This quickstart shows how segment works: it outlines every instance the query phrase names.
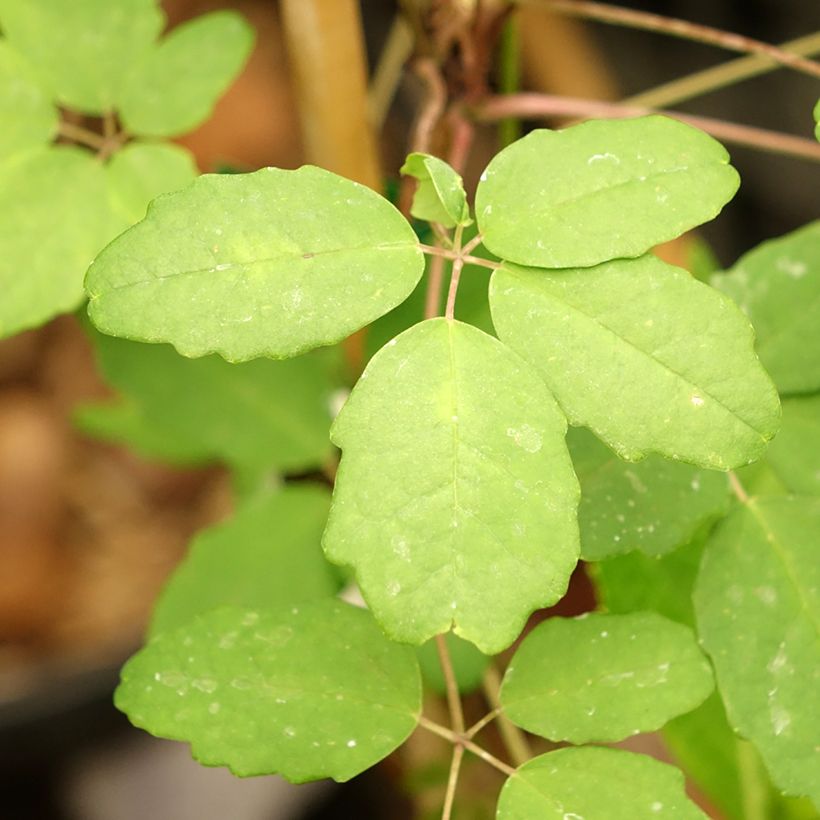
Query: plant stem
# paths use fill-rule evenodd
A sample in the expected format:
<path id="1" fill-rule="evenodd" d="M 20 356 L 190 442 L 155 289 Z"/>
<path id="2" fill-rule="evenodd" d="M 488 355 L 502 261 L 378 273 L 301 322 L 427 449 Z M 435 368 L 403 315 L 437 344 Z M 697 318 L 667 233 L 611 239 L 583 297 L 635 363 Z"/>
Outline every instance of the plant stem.
<path id="1" fill-rule="evenodd" d="M 107 140 L 106 138 L 86 128 L 64 121 L 60 121 L 58 128 L 58 134 L 95 150 L 100 151 L 106 146 Z"/>
<path id="2" fill-rule="evenodd" d="M 467 159 L 474 140 L 474 123 L 468 119 L 457 109 L 453 109 L 448 116 L 451 129 L 451 138 L 448 156 L 448 162 L 459 174 L 463 174 Z"/>
<path id="3" fill-rule="evenodd" d="M 399 84 L 405 64 L 413 52 L 414 38 L 412 29 L 402 13 L 397 13 L 394 18 L 385 43 L 375 69 L 368 93 L 368 115 L 373 128 L 378 131 L 382 127 Z"/>
<path id="4" fill-rule="evenodd" d="M 420 715 L 418 725 L 456 745 L 462 745 L 465 749 L 508 776 L 514 775 L 516 770 L 470 740 Z"/>
<path id="5" fill-rule="evenodd" d="M 411 151 L 428 152 L 434 129 L 444 113 L 447 97 L 446 87 L 438 66 L 432 58 L 421 58 L 413 65 L 414 73 L 427 85 L 427 96 L 424 104 L 420 111 L 415 125 L 411 142 Z"/>
<path id="6" fill-rule="evenodd" d="M 456 745 L 453 750 L 453 754 L 448 779 L 442 815 L 442 820 L 450 820 L 454 801 L 457 784 L 464 753 L 464 747 L 461 745 Z"/>
<path id="7" fill-rule="evenodd" d="M 621 103 L 648 107 L 660 107 L 674 105 L 780 68 L 781 64 L 767 56 L 756 54 L 743 57 L 673 80 L 624 99 Z M 783 51 L 805 56 L 812 56 L 820 52 L 820 31 L 809 35 L 783 43 L 778 47 Z"/>
<path id="8" fill-rule="evenodd" d="M 507 19 L 502 30 L 500 44 L 498 82 L 499 90 L 503 95 L 517 92 L 520 88 L 520 48 L 518 28 L 518 22 L 514 15 Z M 521 136 L 521 121 L 513 116 L 500 121 L 498 135 L 499 147 L 503 148 L 515 141 Z"/>
<path id="9" fill-rule="evenodd" d="M 459 691 L 453 668 L 451 659 L 444 635 L 437 635 L 435 640 L 440 663 L 445 681 L 447 701 L 450 713 L 451 727 L 457 735 L 463 735 L 465 727 L 463 713 Z"/>
<path id="10" fill-rule="evenodd" d="M 483 689 L 489 703 L 497 712 L 499 733 L 510 756 L 514 763 L 519 766 L 532 758 L 533 754 L 526 737 L 523 732 L 508 719 L 502 710 L 499 697 L 500 685 L 500 676 L 494 665 L 490 664 L 486 669 L 483 681 Z"/>
<path id="11" fill-rule="evenodd" d="M 479 233 L 464 245 L 461 250 L 462 256 L 467 256 L 473 250 L 481 244 L 483 240 L 483 236 Z"/>
<path id="12" fill-rule="evenodd" d="M 501 713 L 501 707 L 493 709 L 464 732 L 467 739 L 471 739 L 479 733 Z"/>
<path id="13" fill-rule="evenodd" d="M 728 471 L 728 477 L 729 483 L 734 493 L 740 502 L 744 504 L 748 503 L 749 499 L 749 496 L 739 479 L 735 471 Z"/>
<path id="14" fill-rule="evenodd" d="M 464 263 L 464 258 L 462 254 L 462 242 L 463 226 L 460 225 L 455 228 L 454 245 L 453 249 L 456 256 L 452 263 L 451 276 L 450 283 L 445 311 L 445 317 L 452 321 L 454 317 L 455 304 L 460 277 Z"/>
<path id="15" fill-rule="evenodd" d="M 113 112 L 108 111 L 103 116 L 103 135 L 106 140 L 111 140 L 117 134 L 116 118 Z"/>
<path id="16" fill-rule="evenodd" d="M 766 820 L 769 816 L 769 794 L 766 784 L 766 776 L 761 766 L 760 761 L 754 748 L 750 742 L 736 738 L 735 740 L 744 820 Z"/>
<path id="17" fill-rule="evenodd" d="M 683 20 L 588 0 L 519 0 L 519 2 L 537 2 L 561 13 L 621 26 L 640 29 L 716 46 L 728 50 L 763 55 L 785 66 L 815 77 L 820 77 L 820 64 L 780 49 L 776 46 L 744 36 Z"/>
<path id="18" fill-rule="evenodd" d="M 696 127 L 724 141 L 774 153 L 820 161 L 820 142 L 795 136 L 705 117 L 695 116 L 673 111 L 660 111 L 621 104 L 541 94 L 524 93 L 505 97 L 489 97 L 475 109 L 478 120 L 492 121 L 505 117 L 514 112 L 523 117 L 536 118 L 555 116 L 572 116 L 606 118 L 636 117 L 660 113 Z"/>
<path id="19" fill-rule="evenodd" d="M 437 254 L 431 259 L 428 276 L 427 288 L 425 298 L 424 319 L 430 319 L 439 315 L 441 291 L 444 276 L 445 256 Z"/>

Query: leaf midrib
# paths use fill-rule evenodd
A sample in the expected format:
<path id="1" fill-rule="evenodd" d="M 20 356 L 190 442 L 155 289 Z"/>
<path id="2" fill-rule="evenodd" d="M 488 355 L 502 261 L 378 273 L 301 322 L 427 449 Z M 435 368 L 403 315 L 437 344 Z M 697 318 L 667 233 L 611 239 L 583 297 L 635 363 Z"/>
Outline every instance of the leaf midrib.
<path id="1" fill-rule="evenodd" d="M 169 279 L 193 277 L 204 274 L 223 274 L 237 269 L 250 270 L 258 266 L 288 261 L 307 262 L 316 257 L 344 253 L 354 253 L 360 251 L 418 250 L 417 243 L 405 240 L 401 242 L 339 248 L 322 251 L 314 251 L 284 252 L 278 255 L 233 263 L 223 263 L 215 262 L 211 267 L 185 270 L 111 286 L 102 291 L 90 293 L 88 298 L 93 301 L 112 292 L 152 284 Z"/>
<path id="2" fill-rule="evenodd" d="M 764 444 L 768 441 L 764 434 L 744 419 L 710 392 L 692 381 L 674 368 L 649 353 L 602 321 L 600 317 L 592 315 L 573 304 L 552 294 L 551 292 L 538 289 L 537 294 L 541 297 L 566 308 L 590 321 L 590 323 L 608 332 L 618 340 L 639 353 L 649 361 L 657 365 L 679 379 L 690 388 L 707 397 L 713 401 L 733 418 L 757 435 Z M 520 278 L 517 274 L 505 267 L 501 269 L 516 278 Z"/>

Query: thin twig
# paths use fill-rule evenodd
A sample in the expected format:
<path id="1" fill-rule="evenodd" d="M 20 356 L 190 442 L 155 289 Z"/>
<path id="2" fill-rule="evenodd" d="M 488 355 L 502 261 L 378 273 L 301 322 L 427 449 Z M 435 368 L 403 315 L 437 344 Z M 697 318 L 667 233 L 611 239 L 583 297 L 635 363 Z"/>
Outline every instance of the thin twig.
<path id="1" fill-rule="evenodd" d="M 439 243 L 442 247 L 448 248 L 452 248 L 453 244 L 452 239 L 448 231 L 439 223 L 431 222 L 429 224 Z"/>
<path id="2" fill-rule="evenodd" d="M 411 151 L 427 152 L 430 146 L 433 132 L 444 112 L 447 96 L 447 92 L 445 84 L 438 66 L 432 58 L 421 58 L 414 63 L 414 73 L 427 85 L 427 96 L 424 104 L 419 113 L 413 132 L 411 143 Z"/>
<path id="3" fill-rule="evenodd" d="M 402 13 L 396 13 L 374 72 L 368 93 L 368 116 L 373 127 L 377 130 L 382 127 L 398 87 L 405 64 L 413 52 L 414 40 L 412 28 Z"/>
<path id="4" fill-rule="evenodd" d="M 430 262 L 425 300 L 424 319 L 430 319 L 439 315 L 441 295 L 441 291 L 444 275 L 444 271 L 446 256 L 435 254 Z"/>
<path id="5" fill-rule="evenodd" d="M 493 709 L 485 715 L 479 720 L 466 730 L 465 735 L 466 739 L 471 739 L 479 733 L 499 715 L 502 711 L 500 707 Z"/>
<path id="6" fill-rule="evenodd" d="M 478 233 L 462 247 L 461 254 L 462 252 L 462 256 L 468 256 L 472 250 L 482 243 L 484 237 L 479 233 Z"/>
<path id="7" fill-rule="evenodd" d="M 420 715 L 418 719 L 418 725 L 434 734 L 447 740 L 455 745 L 462 745 L 465 749 L 508 776 L 514 775 L 516 770 L 470 740 Z"/>
<path id="8" fill-rule="evenodd" d="M 820 78 L 820 64 L 780 49 L 776 46 L 741 35 L 675 18 L 588 0 L 518 0 L 530 4 L 536 2 L 558 12 L 578 17 L 616 25 L 645 30 L 715 46 L 732 51 L 764 55 L 787 67 Z"/>
<path id="9" fill-rule="evenodd" d="M 447 701 L 450 713 L 451 726 L 455 733 L 463 735 L 465 727 L 460 695 L 449 652 L 444 635 L 437 635 L 435 640 L 439 659 L 445 681 Z"/>
<path id="10" fill-rule="evenodd" d="M 767 73 L 783 66 L 768 56 L 754 54 L 731 60 L 717 66 L 700 71 L 691 74 L 651 88 L 622 100 L 623 104 L 651 107 L 661 107 L 675 105 L 754 77 Z M 779 48 L 783 51 L 803 56 L 813 56 L 820 52 L 820 31 L 815 33 L 780 44 Z"/>
<path id="11" fill-rule="evenodd" d="M 450 249 L 419 243 L 418 247 L 425 253 L 431 256 L 452 260 L 456 260 L 460 256 L 465 264 L 470 264 L 479 266 L 494 270 L 504 266 L 500 263 L 490 260 L 463 253 L 459 255 L 455 251 Z"/>
<path id="12" fill-rule="evenodd" d="M 483 690 L 490 705 L 498 710 L 498 729 L 505 746 L 513 762 L 519 767 L 532 758 L 533 754 L 526 737 L 523 732 L 508 719 L 502 710 L 499 695 L 501 681 L 499 674 L 494 665 L 490 664 L 485 671 L 483 682 Z"/>
<path id="13" fill-rule="evenodd" d="M 748 503 L 749 499 L 749 496 L 739 479 L 735 471 L 728 471 L 728 477 L 729 483 L 732 490 L 740 502 L 744 504 Z"/>
<path id="14" fill-rule="evenodd" d="M 448 162 L 458 173 L 463 174 L 467 159 L 474 140 L 474 123 L 468 119 L 457 109 L 453 109 L 448 116 L 451 132 L 450 144 L 448 156 Z"/>
<path id="15" fill-rule="evenodd" d="M 103 133 L 105 140 L 111 140 L 116 135 L 117 131 L 116 117 L 113 112 L 109 111 L 104 113 L 102 120 L 103 126 Z"/>
<path id="16" fill-rule="evenodd" d="M 442 820 L 450 820 L 462 761 L 464 753 L 464 747 L 461 745 L 456 745 L 453 750 L 453 754 L 448 779 L 442 815 Z"/>
<path id="17" fill-rule="evenodd" d="M 492 121 L 506 117 L 513 111 L 522 117 L 537 118 L 559 116 L 610 118 L 635 117 L 660 113 L 696 127 L 724 141 L 774 153 L 816 161 L 820 161 L 820 142 L 791 135 L 705 117 L 689 115 L 674 111 L 659 111 L 615 103 L 541 94 L 525 93 L 503 97 L 489 97 L 475 109 L 478 119 Z"/>
<path id="18" fill-rule="evenodd" d="M 72 123 L 61 121 L 58 127 L 58 134 L 95 150 L 100 151 L 104 148 L 107 142 L 106 138 L 90 130 Z"/>
<path id="19" fill-rule="evenodd" d="M 461 274 L 464 264 L 464 258 L 462 254 L 462 243 L 463 225 L 458 225 L 455 231 L 453 251 L 458 255 L 452 263 L 450 283 L 445 311 L 445 317 L 451 321 L 454 319 L 455 303 Z"/>

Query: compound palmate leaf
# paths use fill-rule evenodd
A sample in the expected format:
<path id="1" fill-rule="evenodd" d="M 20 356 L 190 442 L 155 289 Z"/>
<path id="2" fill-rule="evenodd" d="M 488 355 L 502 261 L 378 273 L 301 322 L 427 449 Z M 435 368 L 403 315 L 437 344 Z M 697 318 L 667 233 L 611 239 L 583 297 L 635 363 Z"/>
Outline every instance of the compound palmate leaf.
<path id="1" fill-rule="evenodd" d="M 401 170 L 402 174 L 410 176 L 418 180 L 418 186 L 413 199 L 411 214 L 417 218 L 439 223 L 448 228 L 469 225 L 471 221 L 462 179 L 453 168 L 443 161 L 432 155 L 416 152 L 409 155 Z"/>
<path id="2" fill-rule="evenodd" d="M 573 619 L 551 618 L 537 626 L 522 642 L 506 671 L 499 698 L 506 714 L 518 726 L 554 741 L 587 742 L 615 742 L 637 733 L 656 730 L 672 718 L 692 710 L 702 703 L 714 688 L 711 670 L 690 629 L 651 612 L 622 615 L 592 614 Z"/>
<path id="3" fill-rule="evenodd" d="M 118 98 L 119 113 L 128 131 L 143 136 L 174 136 L 191 130 L 209 116 L 217 100 L 232 82 L 248 57 L 254 38 L 253 31 L 243 17 L 235 12 L 222 10 L 203 15 L 174 29 L 159 45 L 146 52 L 132 69 Z"/>
<path id="4" fill-rule="evenodd" d="M 476 193 L 476 217 L 487 247 L 500 257 L 520 264 L 551 268 L 585 267 L 618 257 L 637 257 L 655 246 L 715 217 L 738 189 L 739 180 L 725 149 L 711 137 L 683 123 L 659 115 L 622 121 L 591 121 L 559 131 L 537 130 L 499 152 L 484 171 Z"/>
<path id="5" fill-rule="evenodd" d="M 817 546 L 820 541 L 820 499 L 793 497 L 754 498 L 736 510 L 718 529 L 707 544 L 694 594 L 694 601 L 701 642 L 712 658 L 729 720 L 735 730 L 755 743 L 776 784 L 788 794 L 810 796 L 820 808 L 820 746 L 817 741 L 820 730 L 820 565 L 817 560 Z"/>
<path id="6" fill-rule="evenodd" d="M 32 64 L 45 86 L 61 104 L 89 114 L 100 114 L 112 109 L 125 77 L 133 64 L 154 42 L 164 25 L 164 16 L 156 0 L 77 0 L 0 0 L 0 26 L 9 40 Z"/>
<path id="7" fill-rule="evenodd" d="M 154 200 L 145 219 L 106 247 L 89 270 L 86 281 L 91 319 L 105 332 L 145 341 L 169 341 L 185 356 L 198 356 L 214 351 L 235 362 L 261 356 L 286 357 L 341 339 L 396 306 L 410 294 L 423 272 L 423 257 L 411 227 L 389 202 L 366 187 L 316 167 L 306 166 L 295 171 L 269 168 L 245 175 L 204 175 L 182 191 Z"/>
<path id="8" fill-rule="evenodd" d="M 688 542 L 699 528 L 725 511 L 728 503 L 729 486 L 725 476 L 653 455 L 638 463 L 625 462 L 584 428 L 573 428 L 568 433 L 567 441 L 582 491 L 579 518 L 582 557 L 591 562 L 637 549 L 649 555 L 661 556 Z"/>
<path id="9" fill-rule="evenodd" d="M 527 364 L 494 338 L 461 322 L 435 319 L 418 324 L 393 340 L 372 359 L 333 426 L 332 439 L 343 451 L 324 546 L 331 561 L 354 566 L 363 595 L 381 624 L 393 639 L 419 644 L 454 625 L 455 632 L 489 655 L 506 648 L 518 635 L 529 612 L 562 598 L 578 555 L 576 512 L 578 489 L 564 441 L 565 420 L 543 384 Z"/>
<path id="10" fill-rule="evenodd" d="M 820 390 L 820 257 L 820 219 L 784 236 L 763 243 L 742 257 L 729 272 L 714 276 L 711 283 L 733 298 L 748 315 L 755 329 L 757 352 L 781 393 L 804 393 Z"/>
<path id="11" fill-rule="evenodd" d="M 644 755 L 613 749 L 587 747 L 561 749 L 538 756 L 522 766 L 506 781 L 499 798 L 496 820 L 624 820 L 704 820 L 707 816 L 688 800 L 684 788 L 684 776 L 679 770 Z"/>
<path id="12" fill-rule="evenodd" d="M 649 255 L 633 260 L 616 260 L 591 268 L 552 272 L 506 264 L 492 275 L 490 294 L 493 322 L 500 338 L 537 368 L 573 424 L 588 427 L 625 459 L 634 460 L 653 452 L 708 468 L 727 469 L 758 459 L 779 426 L 780 412 L 778 395 L 752 349 L 753 335 L 747 320 L 729 299 L 680 270 Z"/>
<path id="13" fill-rule="evenodd" d="M 295 485 L 247 502 L 230 520 L 197 535 L 185 560 L 178 566 L 164 590 L 153 612 L 150 632 L 152 636 L 172 630 L 213 609 L 226 605 L 257 609 L 291 606 L 334 595 L 339 589 L 338 575 L 322 554 L 320 543 L 330 504 L 330 493 L 321 486 Z"/>
<path id="14" fill-rule="evenodd" d="M 298 607 L 266 612 L 234 608 L 218 609 L 173 632 L 160 635 L 126 664 L 114 702 L 135 725 L 161 737 L 191 742 L 193 756 L 205 765 L 226 766 L 238 776 L 278 773 L 295 783 L 327 777 L 343 782 L 370 767 L 399 746 L 415 728 L 421 707 L 421 677 L 413 649 L 386 640 L 368 612 L 331 599 Z"/>

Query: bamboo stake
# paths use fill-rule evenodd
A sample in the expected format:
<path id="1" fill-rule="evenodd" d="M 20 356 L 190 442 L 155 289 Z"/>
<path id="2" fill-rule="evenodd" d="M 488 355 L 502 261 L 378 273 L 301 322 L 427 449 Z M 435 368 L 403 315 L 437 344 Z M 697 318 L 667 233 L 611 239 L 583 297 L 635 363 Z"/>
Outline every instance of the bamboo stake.
<path id="1" fill-rule="evenodd" d="M 353 0 L 281 0 L 281 11 L 306 158 L 310 162 L 379 190 L 382 183 L 375 138 L 367 112 L 367 73 L 361 17 L 358 3 Z"/>

